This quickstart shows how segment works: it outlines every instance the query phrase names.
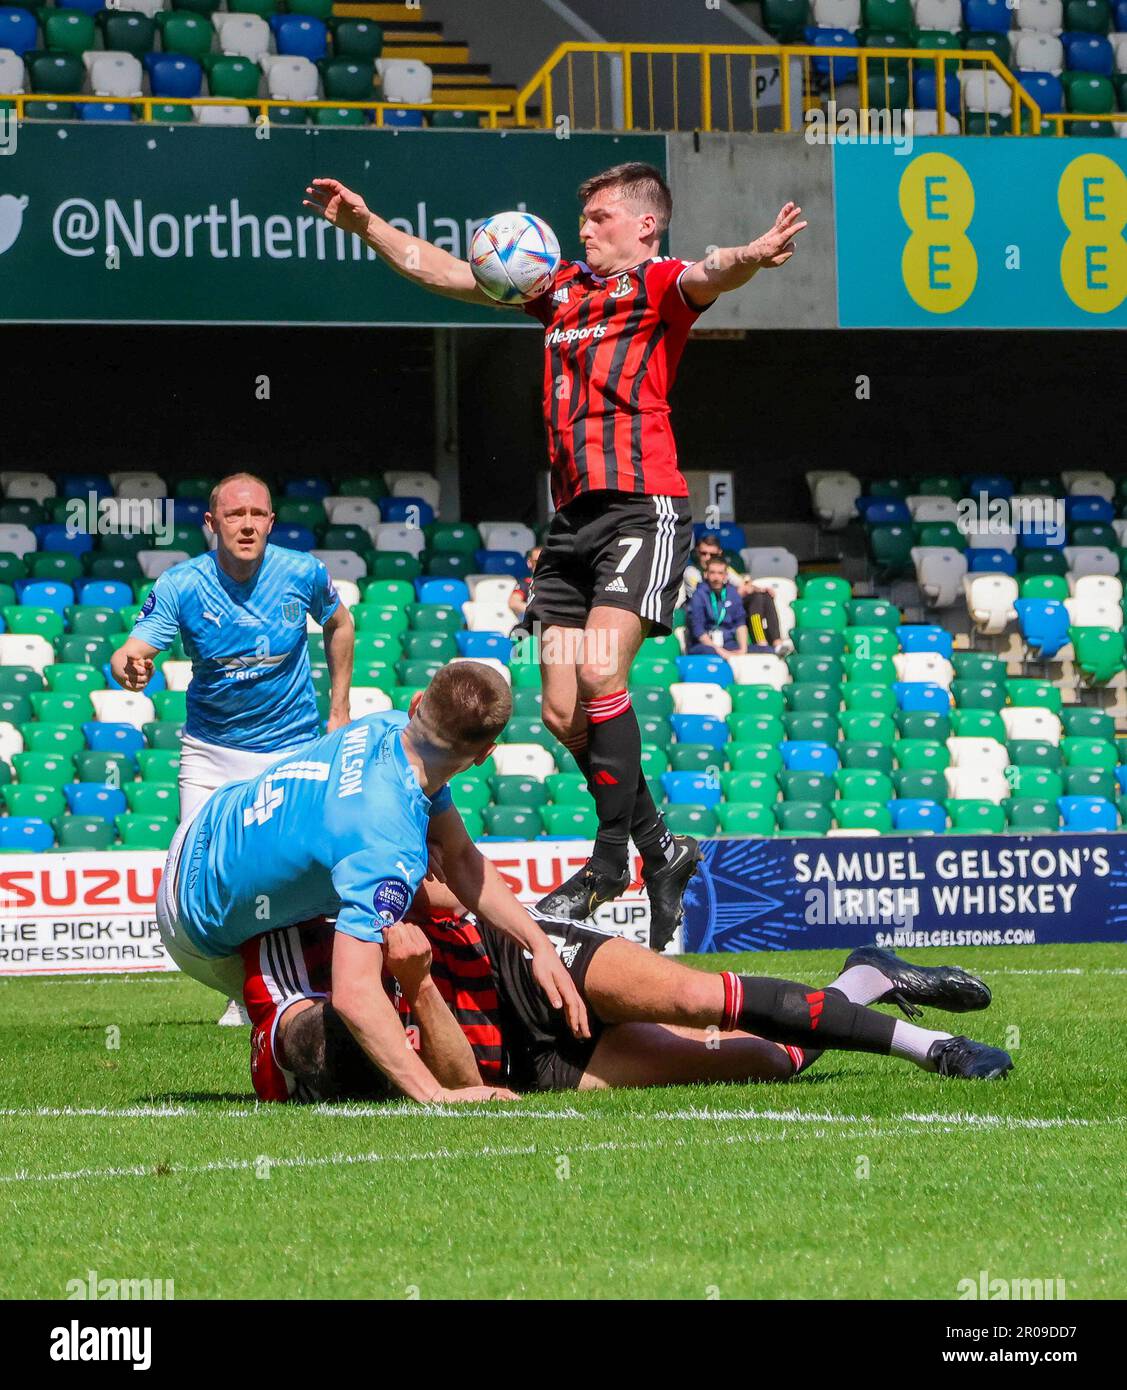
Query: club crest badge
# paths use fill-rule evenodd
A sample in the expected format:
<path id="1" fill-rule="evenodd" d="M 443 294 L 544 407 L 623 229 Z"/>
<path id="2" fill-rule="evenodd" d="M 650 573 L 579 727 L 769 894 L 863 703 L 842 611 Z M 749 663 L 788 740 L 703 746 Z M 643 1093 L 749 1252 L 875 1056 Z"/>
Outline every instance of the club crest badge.
<path id="1" fill-rule="evenodd" d="M 302 607 L 300 602 L 295 600 L 283 602 L 281 611 L 283 619 L 287 624 L 294 625 L 300 622 L 302 617 Z"/>

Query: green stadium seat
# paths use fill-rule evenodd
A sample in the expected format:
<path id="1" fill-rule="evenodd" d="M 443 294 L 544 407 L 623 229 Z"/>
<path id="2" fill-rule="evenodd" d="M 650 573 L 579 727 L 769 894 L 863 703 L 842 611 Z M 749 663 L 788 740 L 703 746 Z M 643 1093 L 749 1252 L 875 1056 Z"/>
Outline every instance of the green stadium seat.
<path id="1" fill-rule="evenodd" d="M 805 655 L 796 652 L 786 659 L 793 682 L 803 684 L 824 684 L 840 686 L 844 679 L 844 665 L 841 657 Z"/>
<path id="2" fill-rule="evenodd" d="M 674 743 L 669 746 L 670 770 L 678 771 L 704 772 L 710 767 L 722 767 L 724 760 L 724 753 L 711 745 L 688 743 Z"/>
<path id="3" fill-rule="evenodd" d="M 1031 679 L 1011 679 L 1006 681 L 1006 692 L 1009 703 L 1013 706 L 1046 708 L 1058 713 L 1061 711 L 1063 702 L 1061 689 L 1050 682 Z"/>
<path id="4" fill-rule="evenodd" d="M 1063 774 L 1065 796 L 1098 796 L 1113 801 L 1119 789 L 1113 772 L 1109 770 L 1083 766 L 1071 766 L 1065 768 Z"/>
<path id="5" fill-rule="evenodd" d="M 762 0 L 762 19 L 763 25 L 773 37 L 782 43 L 802 42 L 804 28 L 811 22 L 809 0 Z"/>
<path id="6" fill-rule="evenodd" d="M 951 799 L 945 804 L 952 823 L 951 828 L 953 832 L 978 834 L 1003 832 L 1006 827 L 1006 818 L 1004 809 L 1000 804 L 978 799 Z"/>
<path id="7" fill-rule="evenodd" d="M 968 538 L 955 523 L 945 522 L 930 522 L 921 524 L 917 528 L 917 545 L 924 547 L 938 547 L 953 548 L 964 552 L 968 547 Z"/>
<path id="8" fill-rule="evenodd" d="M 368 576 L 374 579 L 390 579 L 413 580 L 422 574 L 421 562 L 411 552 L 368 551 L 364 554 Z M 325 548 L 330 548 L 326 541 Z"/>
<path id="9" fill-rule="evenodd" d="M 899 641 L 896 633 L 885 628 L 867 626 L 851 627 L 846 628 L 845 636 L 848 648 L 853 653 L 863 658 L 890 657 L 899 651 Z"/>
<path id="10" fill-rule="evenodd" d="M 49 821 L 65 812 L 66 805 L 62 790 L 57 786 L 26 783 L 12 783 L 0 787 L 0 796 L 9 815 L 24 817 L 37 817 Z"/>
<path id="11" fill-rule="evenodd" d="M 1060 769 L 1063 764 L 1062 755 L 1059 746 L 1036 740 L 1014 740 L 1006 742 L 1011 764 L 1017 766 L 1024 766 L 1054 770 Z"/>
<path id="12" fill-rule="evenodd" d="M 144 723 L 142 731 L 149 747 L 156 750 L 179 752 L 183 729 L 183 721 L 171 720 L 156 720 Z"/>
<path id="13" fill-rule="evenodd" d="M 475 572 L 475 561 L 474 556 L 456 552 L 426 552 L 423 557 L 425 572 L 429 577 L 456 578 L 464 578 Z"/>
<path id="14" fill-rule="evenodd" d="M 571 804 L 555 804 L 542 807 L 541 814 L 545 833 L 550 836 L 561 837 L 580 836 L 587 839 L 594 839 L 598 833 L 599 824 L 597 813 L 593 805 L 583 806 Z"/>
<path id="15" fill-rule="evenodd" d="M 491 779 L 493 803 L 500 806 L 524 806 L 539 807 L 545 805 L 549 800 L 549 791 L 541 781 L 532 778 L 515 775 L 497 775 Z"/>
<path id="16" fill-rule="evenodd" d="M 75 775 L 79 781 L 105 784 L 110 786 L 121 787 L 131 782 L 136 770 L 133 760 L 129 755 L 122 753 L 108 753 L 84 750 L 74 756 Z"/>
<path id="17" fill-rule="evenodd" d="M 951 686 L 951 693 L 957 708 L 969 710 L 999 712 L 1006 704 L 1006 689 L 1003 685 L 975 680 L 954 680 Z"/>
<path id="18" fill-rule="evenodd" d="M 146 816 L 169 816 L 179 821 L 180 808 L 178 787 L 169 783 L 149 782 L 127 782 L 123 788 L 131 812 Z"/>
<path id="19" fill-rule="evenodd" d="M 1061 707 L 1060 716 L 1065 736 L 1099 739 L 1114 743 L 1115 735 L 1115 722 L 1111 715 L 1103 711 L 1087 707 L 1073 705 Z"/>
<path id="20" fill-rule="evenodd" d="M 680 834 L 703 838 L 714 834 L 717 826 L 716 817 L 712 808 L 706 806 L 693 804 L 664 805 L 662 813 L 669 831 L 673 834 Z"/>
<path id="21" fill-rule="evenodd" d="M 867 598 L 851 600 L 846 606 L 848 617 L 848 626 L 852 628 L 868 628 L 883 629 L 894 633 L 901 622 L 901 614 L 898 608 L 882 600 Z"/>
<path id="22" fill-rule="evenodd" d="M 1026 550 L 1019 547 L 1017 554 L 1019 570 L 1019 582 L 1033 574 L 1049 574 L 1065 576 L 1068 570 L 1067 558 L 1059 548 L 1050 548 Z"/>
<path id="23" fill-rule="evenodd" d="M 95 25 L 93 17 L 83 11 L 65 8 L 43 9 L 41 19 L 45 49 L 52 53 L 81 56 L 85 52 L 95 47 Z M 77 87 L 58 89 L 64 91 L 78 91 Z"/>
<path id="24" fill-rule="evenodd" d="M 930 738 L 900 738 L 894 745 L 894 752 L 899 766 L 903 769 L 913 770 L 942 771 L 950 765 L 950 753 L 944 742 Z"/>
<path id="25" fill-rule="evenodd" d="M 926 770 L 922 769 L 900 768 L 892 775 L 897 799 L 923 799 L 944 802 L 947 795 L 946 780 L 942 769 Z"/>
<path id="26" fill-rule="evenodd" d="M 1011 48 L 1008 36 L 1002 33 L 989 31 L 979 31 L 965 33 L 964 50 L 992 52 L 1004 66 L 1009 66 L 1011 62 Z M 963 65 L 964 69 L 987 67 L 986 63 L 976 60 L 966 60 Z"/>
<path id="27" fill-rule="evenodd" d="M 836 786 L 834 777 L 830 773 L 810 771 L 784 771 L 777 773 L 777 780 L 785 801 L 792 801 L 823 804 L 831 804 L 836 798 Z"/>
<path id="28" fill-rule="evenodd" d="M 669 770 L 669 761 L 666 747 L 643 741 L 640 757 L 641 769 L 648 780 L 655 780 L 664 772 Z"/>
<path id="29" fill-rule="evenodd" d="M 764 804 L 744 803 L 721 803 L 714 808 L 719 830 L 724 835 L 732 837 L 770 836 L 775 833 L 775 819 L 770 806 Z"/>
<path id="30" fill-rule="evenodd" d="M 333 108 L 324 107 L 313 109 L 313 122 L 315 126 L 334 127 L 364 127 L 368 124 L 363 110 L 351 107 Z"/>
<path id="31" fill-rule="evenodd" d="M 390 693 L 393 703 L 393 708 L 406 713 L 414 696 L 422 693 L 424 687 L 410 686 L 395 686 Z"/>
<path id="32" fill-rule="evenodd" d="M 945 741 L 951 734 L 950 717 L 937 715 L 924 711 L 905 711 L 901 710 L 894 718 L 901 739 L 922 738 Z"/>
<path id="33" fill-rule="evenodd" d="M 25 752 L 13 754 L 12 765 L 16 777 L 20 783 L 40 786 L 61 787 L 70 783 L 74 778 L 74 757 L 68 753 Z"/>
<path id="34" fill-rule="evenodd" d="M 840 657 L 844 655 L 847 645 L 845 634 L 839 631 L 828 629 L 814 629 L 800 630 L 796 628 L 790 635 L 797 653 L 804 655 L 816 655 Z"/>
<path id="35" fill-rule="evenodd" d="M 676 665 L 669 659 L 658 659 L 650 660 L 636 659 L 631 669 L 629 683 L 631 691 L 638 687 L 655 687 L 668 689 L 670 685 L 677 682 L 678 676 Z"/>
<path id="36" fill-rule="evenodd" d="M 859 711 L 872 714 L 894 715 L 898 706 L 895 694 L 890 685 L 872 685 L 849 681 L 841 690 L 846 711 Z"/>
<path id="37" fill-rule="evenodd" d="M 581 774 L 562 773 L 558 772 L 549 775 L 543 780 L 550 800 L 553 804 L 566 805 L 579 805 L 584 806 L 592 804 L 592 798 L 585 779 Z"/>
<path id="38" fill-rule="evenodd" d="M 890 715 L 868 713 L 867 711 L 847 710 L 838 715 L 844 740 L 852 742 L 882 743 L 891 746 L 896 737 L 896 724 Z"/>
<path id="39" fill-rule="evenodd" d="M 890 833 L 894 828 L 891 813 L 887 805 L 882 802 L 848 801 L 838 801 L 833 808 L 834 819 L 838 828 L 849 831 L 874 830 L 882 834 Z"/>
<path id="40" fill-rule="evenodd" d="M 782 801 L 772 808 L 779 834 L 787 836 L 821 836 L 827 834 L 832 827 L 832 814 L 827 804 L 793 801 Z"/>
<path id="41" fill-rule="evenodd" d="M 6 632 L 18 635 L 39 635 L 51 641 L 64 633 L 63 617 L 52 609 L 28 605 L 7 605 L 2 610 Z"/>
<path id="42" fill-rule="evenodd" d="M 106 679 L 101 670 L 96 668 L 93 664 L 61 662 L 45 667 L 44 674 L 49 690 L 59 693 L 82 693 L 106 688 Z"/>
<path id="43" fill-rule="evenodd" d="M 371 579 L 361 585 L 362 600 L 364 604 L 384 609 L 400 607 L 404 608 L 415 601 L 415 589 L 413 584 L 405 579 L 392 579 Z"/>
<path id="44" fill-rule="evenodd" d="M 554 754 L 559 745 L 555 735 L 551 733 L 539 718 L 513 716 L 503 731 L 499 741 L 505 743 L 530 743 L 539 745 Z"/>
<path id="45" fill-rule="evenodd" d="M 784 769 L 782 754 L 777 744 L 729 744 L 726 749 L 731 770 L 767 774 L 776 774 Z"/>
<path id="46" fill-rule="evenodd" d="M 542 833 L 543 826 L 539 810 L 534 807 L 490 806 L 482 813 L 486 830 L 489 835 L 524 840 L 533 839 Z"/>
<path id="47" fill-rule="evenodd" d="M 375 100 L 374 83 L 374 67 L 371 60 L 352 57 L 336 57 L 320 63 L 324 90 L 324 99 L 329 101 L 360 102 Z M 357 113 L 363 119 L 363 112 Z"/>
<path id="48" fill-rule="evenodd" d="M 375 664 L 385 666 L 391 669 L 400 658 L 402 651 L 402 635 L 398 633 L 376 632 L 357 633 L 355 640 L 355 660 L 357 664 Z M 311 660 L 314 648 L 311 635 L 310 644 Z M 319 647 L 323 652 L 323 643 Z"/>
<path id="49" fill-rule="evenodd" d="M 985 684 L 1003 685 L 1006 678 L 1005 665 L 1000 659 L 992 655 L 974 652 L 957 651 L 952 654 L 951 659 L 956 678 L 961 681 L 975 681 Z"/>
<path id="50" fill-rule="evenodd" d="M 44 679 L 34 668 L 21 666 L 0 666 L 0 692 L 4 693 L 28 695 L 44 688 Z"/>
<path id="51" fill-rule="evenodd" d="M 681 648 L 677 638 L 671 633 L 658 636 L 648 636 L 641 642 L 638 655 L 644 659 L 671 659 L 676 660 L 681 654 Z"/>
<path id="52" fill-rule="evenodd" d="M 649 716 L 643 715 L 638 718 L 639 727 L 642 740 L 668 749 L 672 742 L 672 732 L 667 718 L 663 716 Z"/>
<path id="53" fill-rule="evenodd" d="M 28 567 L 26 559 L 22 557 L 9 552 L 0 552 L 0 582 L 11 584 L 18 578 L 28 577 Z"/>
<path id="54" fill-rule="evenodd" d="M 1061 75 L 1069 111 L 1076 114 L 1095 115 L 1108 114 L 1117 110 L 1116 93 L 1111 78 L 1089 72 L 1066 72 Z"/>
<path id="55" fill-rule="evenodd" d="M 124 13 L 106 9 L 97 16 L 97 22 L 102 30 L 105 49 L 114 52 L 127 52 L 140 59 L 155 48 L 156 24 L 151 17 L 138 13 Z"/>
<path id="56" fill-rule="evenodd" d="M 1124 657 L 1124 640 L 1122 632 L 1098 627 L 1068 627 L 1069 637 L 1073 645 L 1076 666 L 1086 681 L 1091 684 L 1104 684 L 1127 667 Z"/>
<path id="57" fill-rule="evenodd" d="M 958 737 L 972 737 L 993 739 L 1004 744 L 1006 737 L 1005 725 L 1000 714 L 987 709 L 955 709 L 950 716 L 951 734 Z"/>
<path id="58" fill-rule="evenodd" d="M 631 697 L 633 706 L 639 718 L 643 715 L 658 718 L 668 718 L 674 711 L 674 701 L 668 687 L 646 686 L 631 688 Z"/>
<path id="59" fill-rule="evenodd" d="M 66 611 L 66 616 L 72 635 L 83 636 L 106 637 L 123 631 L 121 619 L 118 611 L 109 608 L 87 605 L 72 605 Z"/>
<path id="60" fill-rule="evenodd" d="M 400 635 L 407 631 L 409 621 L 407 612 L 402 608 L 391 606 L 382 606 L 366 603 L 353 605 L 351 612 L 357 632 L 373 632 L 388 635 Z"/>
<path id="61" fill-rule="evenodd" d="M 519 716 L 530 717 L 538 719 L 542 717 L 542 688 L 529 688 L 527 689 L 512 689 L 511 694 L 513 705 L 513 714 Z"/>
<path id="62" fill-rule="evenodd" d="M 822 713 L 836 712 L 840 703 L 840 689 L 834 685 L 793 682 L 786 686 L 783 692 L 787 707 L 790 711 L 799 712 Z"/>
<path id="63" fill-rule="evenodd" d="M 775 774 L 743 771 L 729 771 L 721 774 L 721 784 L 725 801 L 746 804 L 771 805 L 780 798 L 779 785 Z"/>
<path id="64" fill-rule="evenodd" d="M 916 47 L 922 50 L 956 50 L 962 47 L 960 33 L 942 30 L 918 30 L 916 36 Z M 921 479 L 919 483 L 920 495 L 942 495 L 957 499 L 962 496 L 962 484 L 956 479 Z M 938 483 L 953 484 L 957 490 L 953 492 L 939 490 L 934 484 Z"/>
<path id="65" fill-rule="evenodd" d="M 874 802 L 884 803 L 892 799 L 894 794 L 892 778 L 886 773 L 870 771 L 862 768 L 841 768 L 835 775 L 835 780 L 842 799 L 849 801 Z"/>
<path id="66" fill-rule="evenodd" d="M 799 599 L 792 604 L 796 628 L 843 632 L 847 625 L 846 604 L 813 600 Z"/>
<path id="67" fill-rule="evenodd" d="M 51 692 L 34 692 L 30 697 L 35 719 L 44 722 L 58 724 L 79 724 L 94 719 L 94 709 L 89 695 L 82 692 L 64 692 L 55 693 Z"/>
<path id="68" fill-rule="evenodd" d="M 336 20 L 333 26 L 334 42 L 334 52 L 339 56 L 362 58 L 374 60 L 380 56 L 383 46 L 384 36 L 382 27 L 368 19 L 357 19 L 349 18 Z"/>
<path id="69" fill-rule="evenodd" d="M 44 551 L 30 554 L 27 558 L 28 577 L 39 580 L 60 582 L 72 584 L 84 574 L 81 557 L 67 553 Z"/>
<path id="70" fill-rule="evenodd" d="M 1014 797 L 1008 799 L 1004 805 L 1004 811 L 1010 829 L 1026 833 L 1042 833 L 1056 831 L 1060 824 L 1060 815 L 1056 800 L 1052 798 L 1022 797 Z"/>
<path id="71" fill-rule="evenodd" d="M 451 780 L 449 784 L 454 805 L 463 816 L 469 811 L 482 811 L 491 803 L 491 790 L 487 780 L 476 774 L 476 768 L 474 773 L 465 773 Z"/>
<path id="72" fill-rule="evenodd" d="M 849 581 L 840 576 L 826 575 L 816 575 L 804 580 L 800 577 L 800 597 L 808 600 L 840 604 L 848 602 L 852 595 L 852 587 Z"/>
<path id="73" fill-rule="evenodd" d="M 847 684 L 870 685 L 892 685 L 897 679 L 894 662 L 890 656 L 863 657 L 850 653 L 842 658 L 845 679 Z"/>
<path id="74" fill-rule="evenodd" d="M 445 663 L 438 659 L 429 658 L 425 659 L 403 659 L 395 664 L 395 672 L 401 685 L 424 688 Z"/>
<path id="75" fill-rule="evenodd" d="M 178 780 L 180 756 L 178 751 L 155 749 L 143 749 L 137 753 L 136 758 L 141 777 L 146 782 L 176 783 Z"/>
<path id="76" fill-rule="evenodd" d="M 1117 749 L 1111 740 L 1091 737 L 1066 735 L 1062 740 L 1061 747 L 1064 763 L 1070 767 L 1078 767 L 1114 770 L 1118 763 Z"/>
<path id="77" fill-rule="evenodd" d="M 845 740 L 839 746 L 838 751 L 842 767 L 859 768 L 891 774 L 894 768 L 894 756 L 892 746 L 882 743 L 859 740 Z"/>
<path id="78" fill-rule="evenodd" d="M 427 604 L 412 604 L 407 611 L 411 630 L 418 631 L 438 631 L 452 634 L 462 630 L 464 626 L 462 615 L 459 609 L 447 605 Z"/>
<path id="79" fill-rule="evenodd" d="M 1054 801 L 1064 794 L 1064 778 L 1059 770 L 1028 766 L 1011 766 L 1007 774 L 1011 786 L 1012 794 L 1015 798 L 1050 800 Z"/>
<path id="80" fill-rule="evenodd" d="M 123 813 L 116 818 L 116 826 L 124 848 L 143 850 L 167 850 L 175 832 L 177 824 L 175 817 L 129 813 Z"/>
<path id="81" fill-rule="evenodd" d="M 443 632 L 409 631 L 402 635 L 402 646 L 404 654 L 408 659 L 419 660 L 449 662 L 458 656 L 458 649 L 454 636 Z"/>
<path id="82" fill-rule="evenodd" d="M 792 740 L 804 740 L 836 744 L 840 737 L 840 726 L 836 713 L 824 714 L 801 712 L 784 715 L 785 738 Z"/>
<path id="83" fill-rule="evenodd" d="M 770 686 L 734 685 L 727 688 L 732 700 L 733 715 L 780 716 L 784 713 L 786 706 L 782 692 Z"/>
<path id="84" fill-rule="evenodd" d="M 85 747 L 85 740 L 81 729 L 69 724 L 49 724 L 34 722 L 21 727 L 26 751 L 61 754 L 74 756 Z"/>
<path id="85" fill-rule="evenodd" d="M 54 818 L 53 825 L 58 849 L 66 851 L 105 851 L 113 846 L 115 838 L 115 828 L 103 818 L 98 816 L 61 815 Z"/>
<path id="86" fill-rule="evenodd" d="M 30 698 L 26 695 L 0 694 L 0 722 L 5 722 L 18 726 L 30 721 L 32 717 L 32 710 Z"/>

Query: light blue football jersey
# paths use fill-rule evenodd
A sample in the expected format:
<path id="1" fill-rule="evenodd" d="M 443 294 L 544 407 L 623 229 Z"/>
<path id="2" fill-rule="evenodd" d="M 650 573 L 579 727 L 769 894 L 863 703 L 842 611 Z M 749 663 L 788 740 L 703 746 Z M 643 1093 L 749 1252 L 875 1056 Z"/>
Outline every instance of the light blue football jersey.
<path id="1" fill-rule="evenodd" d="M 383 928 L 402 918 L 428 868 L 426 837 L 430 817 L 453 805 L 448 787 L 431 799 L 422 790 L 399 737 L 409 718 L 405 712 L 395 711 L 367 716 L 281 759 L 256 778 L 224 786 L 206 801 L 186 834 L 179 862 L 177 896 L 179 920 L 196 951 L 209 957 L 233 954 L 244 941 L 263 932 L 324 915 L 337 915 L 337 929 L 364 941 L 382 942 Z"/>
<path id="2" fill-rule="evenodd" d="M 141 610 L 131 634 L 163 651 L 181 634 L 194 674 L 187 691 L 186 733 L 209 743 L 256 752 L 282 752 L 316 739 L 320 727 L 309 663 L 306 635 L 306 614 L 323 624 L 341 602 L 325 565 L 309 554 L 267 544 L 259 569 L 251 580 L 240 584 L 221 569 L 212 551 L 166 570 L 157 580 Z"/>

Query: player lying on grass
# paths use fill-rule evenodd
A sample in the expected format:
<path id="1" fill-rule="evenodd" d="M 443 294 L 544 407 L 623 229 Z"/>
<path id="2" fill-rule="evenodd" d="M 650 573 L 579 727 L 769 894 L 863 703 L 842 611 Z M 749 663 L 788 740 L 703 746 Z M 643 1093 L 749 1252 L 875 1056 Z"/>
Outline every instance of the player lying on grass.
<path id="1" fill-rule="evenodd" d="M 898 1021 L 860 1005 L 894 1002 L 912 1016 L 924 1005 L 958 1013 L 987 1007 L 991 994 L 983 983 L 956 967 L 915 967 L 873 947 L 854 950 L 841 973 L 825 990 L 693 969 L 629 942 L 565 920 L 540 919 L 588 1007 L 592 1036 L 576 1040 L 542 1003 L 521 947 L 463 909 L 449 889 L 429 878 L 417 894 L 407 918 L 388 932 L 386 986 L 396 1000 L 410 1038 L 418 1042 L 445 1085 L 479 1085 L 482 1077 L 523 1091 L 786 1080 L 809 1067 L 827 1046 L 889 1052 L 915 1060 L 924 1069 L 965 1078 L 994 1078 L 1010 1068 L 1010 1058 L 998 1049 Z M 253 1020 L 251 1078 L 261 1099 L 378 1099 L 390 1094 L 385 1079 L 371 1069 L 334 1016 L 329 926 L 273 932 L 244 945 L 245 1002 Z M 787 1027 L 776 1016 L 738 1011 L 738 998 L 751 985 L 802 992 L 804 1016 Z M 846 1042 L 822 1035 L 821 1020 L 831 1013 L 852 1012 L 883 1023 L 890 1046 L 876 1046 L 876 1034 Z M 456 1069 L 443 1078 L 441 1064 Z"/>
<path id="2" fill-rule="evenodd" d="M 336 919 L 332 945 L 334 1010 L 365 1055 L 400 1092 L 416 1100 L 489 1098 L 487 1090 L 444 1090 L 422 1059 L 403 1047 L 403 1030 L 380 983 L 385 930 L 405 914 L 435 852 L 453 892 L 531 954 L 531 975 L 553 1009 L 563 1009 L 575 1037 L 588 1036 L 586 1012 L 573 981 L 547 938 L 472 842 L 450 798 L 447 781 L 487 757 L 511 713 L 511 693 L 502 677 L 481 663 L 455 662 L 441 669 L 409 711 L 370 715 L 283 758 L 255 778 L 222 787 L 179 829 L 170 848 L 158 894 L 157 919 L 163 941 L 176 965 L 194 978 L 224 993 L 240 993 L 244 982 L 240 945 L 269 926 L 285 926 L 332 914 Z"/>

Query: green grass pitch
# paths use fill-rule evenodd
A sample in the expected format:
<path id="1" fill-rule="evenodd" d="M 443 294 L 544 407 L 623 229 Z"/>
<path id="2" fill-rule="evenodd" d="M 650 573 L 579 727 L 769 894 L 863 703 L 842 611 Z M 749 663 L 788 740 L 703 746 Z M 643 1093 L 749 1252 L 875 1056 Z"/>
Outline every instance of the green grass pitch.
<path id="1" fill-rule="evenodd" d="M 1123 1179 L 1127 1124 L 1123 1050 L 1127 1027 L 1127 945 L 952 950 L 943 955 L 983 974 L 994 990 L 993 1008 L 961 1025 L 990 1043 L 1011 1044 L 1017 1068 L 1004 1084 L 942 1082 L 902 1062 L 829 1053 L 804 1078 L 784 1086 L 723 1086 L 526 1097 L 519 1105 L 429 1113 L 407 1106 L 340 1108 L 256 1107 L 249 1090 L 246 1030 L 215 1028 L 221 1000 L 177 975 L 0 981 L 0 1224 L 8 1253 L 0 1268 L 0 1297 L 65 1297 L 70 1279 L 166 1279 L 183 1298 L 682 1298 L 957 1297 L 960 1279 L 1065 1279 L 1068 1298 L 1121 1298 L 1127 1291 L 1127 1201 Z M 700 959 L 706 969 L 738 968 L 827 983 L 843 957 L 824 952 Z M 932 964 L 941 953 L 921 950 L 911 957 Z"/>

